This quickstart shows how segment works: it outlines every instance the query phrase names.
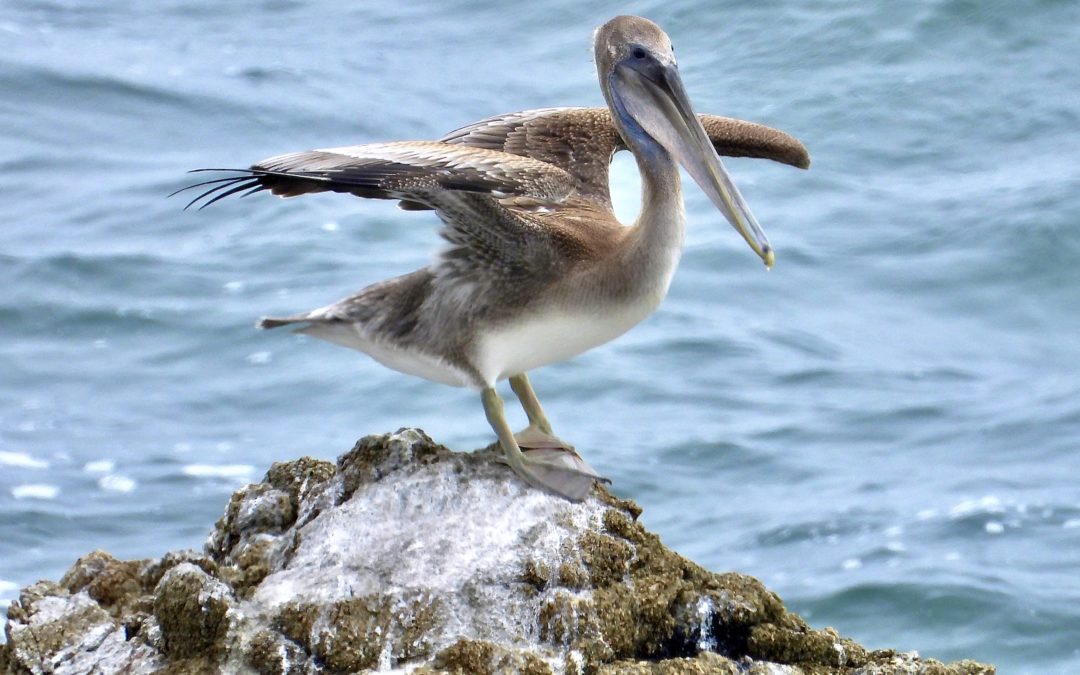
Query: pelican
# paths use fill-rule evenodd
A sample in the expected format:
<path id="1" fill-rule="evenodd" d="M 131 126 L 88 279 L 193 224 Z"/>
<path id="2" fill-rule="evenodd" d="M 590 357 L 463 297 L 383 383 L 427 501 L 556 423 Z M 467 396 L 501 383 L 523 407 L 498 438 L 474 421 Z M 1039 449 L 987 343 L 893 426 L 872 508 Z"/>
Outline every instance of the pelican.
<path id="1" fill-rule="evenodd" d="M 766 266 L 773 266 L 774 251 L 717 154 L 767 158 L 804 169 L 810 158 L 799 140 L 774 129 L 729 118 L 695 114 L 680 78 L 670 39 L 658 25 L 640 17 L 618 15 L 593 33 L 595 61 L 607 108 L 547 108 L 492 117 L 457 130 L 439 140 L 365 144 L 279 155 L 230 175 L 189 186 L 205 188 L 188 206 L 201 202 L 201 208 L 229 195 L 267 190 L 282 197 L 329 191 L 398 201 L 405 210 L 435 210 L 446 244 L 430 266 L 368 287 L 336 303 L 296 315 L 261 319 L 259 328 L 301 324 L 296 331 L 366 353 L 391 369 L 449 385 L 477 390 L 508 466 L 530 485 L 579 502 L 601 478 L 569 444 L 557 437 L 526 376 L 531 369 L 570 358 L 618 337 L 652 313 L 665 297 L 682 252 L 685 218 L 678 166 L 682 166 Z M 627 148 L 637 160 L 642 188 L 640 215 L 627 227 L 614 216 L 607 175 L 614 152 Z M 515 434 L 509 425 L 495 384 L 507 378 L 527 417 L 529 426 Z"/>

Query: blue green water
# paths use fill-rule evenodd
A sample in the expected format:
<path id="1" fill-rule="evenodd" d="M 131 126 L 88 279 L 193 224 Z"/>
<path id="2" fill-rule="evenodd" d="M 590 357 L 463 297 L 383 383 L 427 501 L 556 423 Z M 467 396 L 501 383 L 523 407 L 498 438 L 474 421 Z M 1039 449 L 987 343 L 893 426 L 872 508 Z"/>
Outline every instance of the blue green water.
<path id="1" fill-rule="evenodd" d="M 804 140 L 815 161 L 809 173 L 757 160 L 727 163 L 777 250 L 777 267 L 768 273 L 694 186 L 688 186 L 688 246 L 667 301 L 653 317 L 615 342 L 532 376 L 558 432 L 645 509 L 644 519 L 668 544 L 709 568 L 757 575 L 816 626 L 829 625 L 873 647 L 916 649 L 926 656 L 994 661 L 1004 673 L 1080 673 L 1080 4 L 1063 1 L 782 2 L 547 2 L 476 9 L 476 3 L 180 2 L 26 1 L 0 4 L 0 597 L 4 604 L 37 578 L 57 578 L 80 553 L 99 547 L 126 558 L 200 545 L 237 485 L 259 478 L 271 462 L 307 454 L 333 459 L 361 435 L 418 425 L 451 447 L 470 450 L 493 440 L 475 395 L 400 375 L 334 345 L 252 329 L 259 315 L 319 307 L 371 282 L 425 265 L 438 242 L 434 217 L 330 194 L 284 202 L 261 194 L 192 213 L 165 195 L 190 181 L 190 167 L 241 166 L 280 152 L 380 140 L 430 138 L 490 114 L 535 107 L 601 104 L 589 47 L 592 29 L 616 13 L 641 13 L 661 23 L 673 37 L 687 89 L 698 110 L 780 126 Z M 624 213 L 634 211 L 633 172 L 622 166 L 613 185 Z"/>

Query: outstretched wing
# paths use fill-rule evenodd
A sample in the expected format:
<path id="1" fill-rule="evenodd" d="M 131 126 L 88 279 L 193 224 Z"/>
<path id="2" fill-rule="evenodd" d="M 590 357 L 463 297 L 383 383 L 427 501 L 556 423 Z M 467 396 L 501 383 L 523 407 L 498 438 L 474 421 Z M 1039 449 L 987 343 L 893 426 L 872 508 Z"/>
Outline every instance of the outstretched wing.
<path id="1" fill-rule="evenodd" d="M 283 197 L 327 191 L 347 193 L 362 197 L 402 200 L 407 208 L 438 208 L 438 194 L 450 191 L 484 194 L 507 205 L 536 206 L 559 204 L 575 187 L 571 175 L 562 169 L 533 158 L 495 150 L 436 142 L 417 141 L 384 143 L 341 147 L 286 154 L 263 160 L 245 170 L 224 170 L 236 175 L 201 182 L 183 189 L 204 188 L 187 206 L 199 204 L 201 208 L 236 193 L 248 194 L 264 190 Z"/>
<path id="2" fill-rule="evenodd" d="M 531 110 L 490 117 L 451 132 L 442 138 L 442 142 L 505 152 L 539 160 L 569 172 L 578 193 L 585 198 L 610 204 L 608 170 L 613 153 L 627 148 L 616 130 L 610 112 L 605 108 L 586 108 L 565 107 Z M 737 119 L 712 115 L 698 115 L 718 154 L 728 156 L 764 158 L 802 168 L 809 167 L 810 158 L 803 144 L 791 135 L 770 127 Z"/>
<path id="3" fill-rule="evenodd" d="M 181 189 L 206 188 L 186 205 L 200 204 L 200 208 L 237 193 L 251 194 L 265 189 L 284 198 L 324 191 L 344 192 L 367 198 L 398 199 L 406 210 L 438 208 L 430 197 L 440 191 L 458 191 L 491 195 L 509 205 L 554 205 L 572 193 L 610 209 L 608 170 L 613 153 L 626 148 L 606 108 L 549 108 L 512 113 L 488 118 L 455 130 L 436 142 L 413 141 L 350 146 L 288 154 L 266 159 L 245 170 L 224 170 L 236 174 L 203 182 Z M 756 123 L 713 115 L 698 115 L 718 154 L 727 156 L 763 158 L 806 169 L 811 158 L 801 142 L 785 132 Z"/>

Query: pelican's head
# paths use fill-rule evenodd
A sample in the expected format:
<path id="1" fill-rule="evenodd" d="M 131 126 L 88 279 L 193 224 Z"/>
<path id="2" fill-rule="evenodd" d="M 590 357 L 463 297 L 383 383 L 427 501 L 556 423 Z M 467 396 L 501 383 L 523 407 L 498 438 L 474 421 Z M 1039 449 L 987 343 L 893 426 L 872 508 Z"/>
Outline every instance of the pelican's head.
<path id="1" fill-rule="evenodd" d="M 766 237 L 724 167 L 701 123 L 692 109 L 679 75 L 671 41 L 661 28 L 649 20 L 634 16 L 618 16 L 598 28 L 594 35 L 595 58 L 601 86 L 615 120 L 629 146 L 637 151 L 658 145 L 666 151 L 684 168 L 731 224 L 769 267 L 773 264 L 774 253 Z"/>

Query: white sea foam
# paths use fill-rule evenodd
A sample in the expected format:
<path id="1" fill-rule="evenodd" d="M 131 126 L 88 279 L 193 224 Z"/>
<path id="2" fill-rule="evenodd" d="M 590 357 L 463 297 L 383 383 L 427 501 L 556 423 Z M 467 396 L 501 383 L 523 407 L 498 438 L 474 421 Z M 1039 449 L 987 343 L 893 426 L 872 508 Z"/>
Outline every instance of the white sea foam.
<path id="1" fill-rule="evenodd" d="M 959 519 L 972 515 L 981 513 L 986 514 L 996 514 L 1004 512 L 1005 509 L 1001 499 L 993 495 L 987 495 L 980 498 L 963 500 L 950 509 L 950 517 L 954 519 Z"/>
<path id="2" fill-rule="evenodd" d="M 11 493 L 15 499 L 37 499 L 50 500 L 56 498 L 60 491 L 60 487 L 48 484 L 23 484 L 12 488 Z"/>
<path id="3" fill-rule="evenodd" d="M 249 363 L 255 365 L 262 365 L 268 363 L 272 360 L 272 352 L 268 351 L 260 351 L 249 354 L 244 359 Z"/>
<path id="4" fill-rule="evenodd" d="M 101 477 L 98 481 L 98 486 L 103 490 L 116 492 L 127 493 L 133 491 L 138 483 L 133 479 L 122 475 L 114 474 L 109 474 Z"/>
<path id="5" fill-rule="evenodd" d="M 712 601 L 708 596 L 703 596 L 699 598 L 696 606 L 697 616 L 699 623 L 700 633 L 697 646 L 700 651 L 716 651 L 718 643 L 712 629 L 712 623 L 715 612 L 715 609 Z"/>
<path id="6" fill-rule="evenodd" d="M 85 463 L 83 469 L 89 473 L 110 473 L 115 467 L 115 463 L 111 460 L 96 460 Z"/>
<path id="7" fill-rule="evenodd" d="M 43 469 L 50 467 L 47 461 L 38 459 L 28 454 L 22 452 L 0 451 L 0 465 L 20 468 Z"/>
<path id="8" fill-rule="evenodd" d="M 213 465 L 205 464 L 189 464 L 182 467 L 182 472 L 187 476 L 203 478 L 209 477 L 214 478 L 245 478 L 251 475 L 255 470 L 254 466 L 239 464 Z"/>

